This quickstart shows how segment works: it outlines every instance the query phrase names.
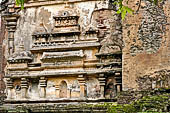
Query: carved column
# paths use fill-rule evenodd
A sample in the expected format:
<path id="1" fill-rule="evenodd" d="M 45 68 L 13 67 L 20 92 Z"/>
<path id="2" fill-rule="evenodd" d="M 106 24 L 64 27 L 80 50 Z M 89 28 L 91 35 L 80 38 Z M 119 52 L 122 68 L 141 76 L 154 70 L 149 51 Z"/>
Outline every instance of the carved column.
<path id="1" fill-rule="evenodd" d="M 17 21 L 17 17 L 12 15 L 8 17 L 5 17 L 6 23 L 6 27 L 8 31 L 8 50 L 10 56 L 13 52 L 14 54 L 14 33 L 16 29 Z"/>
<path id="2" fill-rule="evenodd" d="M 13 87 L 13 83 L 12 79 L 8 78 L 6 78 L 7 83 L 6 88 L 7 86 L 7 99 L 12 99 L 12 92 L 11 92 Z"/>
<path id="3" fill-rule="evenodd" d="M 9 4 L 8 6 L 9 10 L 8 11 L 8 15 L 1 15 L 5 18 L 6 22 L 6 27 L 8 31 L 8 52 L 10 56 L 13 52 L 14 54 L 14 33 L 16 29 L 17 22 L 19 15 L 18 16 L 15 12 L 15 9 L 14 8 L 15 4 Z"/>
<path id="4" fill-rule="evenodd" d="M 40 77 L 39 83 L 40 87 L 40 98 L 45 98 L 46 96 L 46 90 L 47 82 L 46 84 L 47 80 L 46 81 L 45 77 Z"/>
<path id="5" fill-rule="evenodd" d="M 26 98 L 27 97 L 28 83 L 27 79 L 25 78 L 21 78 L 21 94 L 22 98 Z"/>
<path id="6" fill-rule="evenodd" d="M 80 98 L 86 97 L 85 96 L 85 80 L 84 75 L 78 75 L 78 79 L 80 86 Z"/>
<path id="7" fill-rule="evenodd" d="M 56 98 L 59 98 L 59 93 L 60 89 L 59 91 L 59 85 L 56 85 L 55 88 L 56 94 Z"/>
<path id="8" fill-rule="evenodd" d="M 105 98 L 104 93 L 105 88 L 104 90 L 105 84 L 105 78 L 104 74 L 99 74 L 99 78 L 97 79 L 99 79 L 100 87 L 100 91 L 101 97 L 99 98 Z"/>
<path id="9" fill-rule="evenodd" d="M 69 90 L 67 86 L 67 98 L 71 98 L 71 93 L 70 88 Z"/>
<path id="10" fill-rule="evenodd" d="M 14 32 L 8 32 L 8 48 L 9 54 L 10 56 L 13 52 L 14 54 Z"/>

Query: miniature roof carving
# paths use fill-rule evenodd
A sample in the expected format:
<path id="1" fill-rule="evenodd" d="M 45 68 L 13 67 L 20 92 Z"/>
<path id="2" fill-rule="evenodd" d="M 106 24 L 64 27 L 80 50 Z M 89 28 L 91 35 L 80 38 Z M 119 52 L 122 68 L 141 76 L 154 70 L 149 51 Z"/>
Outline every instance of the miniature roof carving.
<path id="1" fill-rule="evenodd" d="M 24 46 L 22 43 L 19 48 L 19 51 L 18 51 L 11 55 L 12 56 L 8 58 L 8 62 L 11 63 L 20 63 L 31 62 L 33 59 L 32 55 L 30 51 L 26 51 L 24 50 Z"/>

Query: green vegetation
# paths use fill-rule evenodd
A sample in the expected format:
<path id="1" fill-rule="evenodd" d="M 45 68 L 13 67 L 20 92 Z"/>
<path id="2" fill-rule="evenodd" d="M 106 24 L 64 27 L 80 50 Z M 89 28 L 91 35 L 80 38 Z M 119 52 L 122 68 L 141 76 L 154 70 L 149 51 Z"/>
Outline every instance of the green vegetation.
<path id="1" fill-rule="evenodd" d="M 20 5 L 22 10 L 23 8 L 24 10 L 24 6 L 25 0 L 14 0 L 16 1 L 16 5 L 20 6 L 18 5 Z"/>
<path id="2" fill-rule="evenodd" d="M 119 105 L 115 105 L 107 104 L 108 112 L 109 113 L 137 113 L 135 112 L 140 113 L 145 113 L 152 112 L 150 113 L 170 112 L 169 110 L 170 104 L 170 93 L 166 93 L 162 94 L 159 94 L 151 96 L 150 94 L 150 96 L 146 96 L 141 99 L 135 101 L 130 104 Z"/>

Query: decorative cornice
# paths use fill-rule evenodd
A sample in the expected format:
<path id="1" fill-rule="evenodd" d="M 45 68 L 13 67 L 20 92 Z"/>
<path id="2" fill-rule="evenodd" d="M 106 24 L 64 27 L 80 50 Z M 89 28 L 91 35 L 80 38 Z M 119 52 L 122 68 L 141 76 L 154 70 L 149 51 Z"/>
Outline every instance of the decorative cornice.
<path id="1" fill-rule="evenodd" d="M 60 59 L 75 58 L 83 58 L 84 56 L 83 51 L 81 50 L 77 51 L 73 51 L 63 52 L 44 52 L 42 56 L 41 60 L 52 59 Z"/>
<path id="2" fill-rule="evenodd" d="M 42 50 L 40 51 L 51 50 L 61 50 L 64 49 L 62 50 L 68 49 L 66 50 L 72 49 L 70 50 L 75 49 L 85 48 L 92 47 L 99 47 L 100 45 L 100 43 L 98 42 L 85 42 L 79 43 L 81 42 L 77 43 L 69 44 L 64 44 L 50 43 L 49 42 L 47 43 L 43 46 L 44 45 L 40 45 L 36 44 L 38 45 L 33 45 L 33 49 L 32 47 L 31 51 L 38 51 Z"/>
<path id="3" fill-rule="evenodd" d="M 68 76 L 72 76 L 83 75 L 81 74 L 86 75 L 92 75 L 97 74 L 95 75 L 102 74 L 106 73 L 113 74 L 117 72 L 122 72 L 122 68 L 115 68 L 113 69 L 92 69 L 88 70 L 80 69 L 74 70 L 76 69 L 72 70 L 65 70 L 51 71 L 52 70 L 48 71 L 43 71 L 36 73 L 33 74 L 33 73 L 29 75 L 30 74 L 26 75 L 15 75 L 17 74 L 13 75 L 6 75 L 5 78 L 10 78 L 8 77 L 13 78 L 23 78 L 21 77 L 31 78 L 44 77 L 49 76 L 47 77 L 54 76 L 64 76 L 62 75 Z"/>

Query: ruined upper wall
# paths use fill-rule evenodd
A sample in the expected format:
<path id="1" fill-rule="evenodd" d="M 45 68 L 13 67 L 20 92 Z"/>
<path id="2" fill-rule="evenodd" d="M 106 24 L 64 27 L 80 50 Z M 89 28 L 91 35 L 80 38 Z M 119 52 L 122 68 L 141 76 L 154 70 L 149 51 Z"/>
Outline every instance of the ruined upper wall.
<path id="1" fill-rule="evenodd" d="M 169 53 L 170 55 L 169 46 L 170 42 L 169 38 L 170 29 L 169 31 L 170 25 L 169 27 L 170 18 L 169 13 L 170 15 L 169 5 L 170 7 L 170 2 L 168 1 L 162 2 L 159 6 L 159 7 L 152 4 L 143 0 L 142 0 L 141 5 L 139 11 L 134 13 L 134 15 L 128 15 L 126 18 L 123 22 L 123 40 L 124 44 L 123 53 L 123 88 L 124 90 L 131 89 L 136 89 L 143 90 L 150 89 L 158 87 L 166 87 L 170 86 L 170 83 L 168 83 L 168 79 L 170 79 L 169 74 L 170 62 L 169 64 L 170 58 Z M 135 12 L 138 8 L 139 7 L 135 4 L 139 4 L 139 0 L 129 0 L 129 2 L 128 6 L 135 10 Z"/>
<path id="2" fill-rule="evenodd" d="M 62 1 L 48 1 L 46 2 L 37 2 L 29 3 L 25 4 L 25 9 L 20 11 L 19 12 L 20 17 L 18 19 L 16 28 L 17 28 L 14 34 L 14 40 L 15 50 L 16 52 L 21 42 L 23 39 L 24 43 L 25 49 L 29 51 L 32 46 L 32 36 L 34 33 L 35 32 L 45 32 L 49 33 L 53 31 L 55 23 L 55 21 L 53 17 L 57 15 L 60 10 L 64 10 L 64 8 L 66 4 L 66 2 Z M 96 21 L 97 20 L 92 20 L 93 16 L 93 12 L 96 10 L 104 9 L 108 9 L 109 3 L 108 5 L 108 1 L 86 1 L 76 0 L 74 1 L 69 1 L 68 4 L 70 5 L 71 9 L 76 11 L 77 15 L 80 16 L 79 19 L 80 28 L 80 32 L 85 32 L 85 31 L 92 23 L 92 21 Z M 97 27 L 97 25 L 95 22 L 95 26 Z"/>

